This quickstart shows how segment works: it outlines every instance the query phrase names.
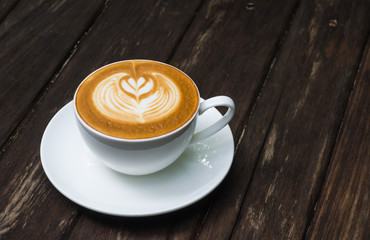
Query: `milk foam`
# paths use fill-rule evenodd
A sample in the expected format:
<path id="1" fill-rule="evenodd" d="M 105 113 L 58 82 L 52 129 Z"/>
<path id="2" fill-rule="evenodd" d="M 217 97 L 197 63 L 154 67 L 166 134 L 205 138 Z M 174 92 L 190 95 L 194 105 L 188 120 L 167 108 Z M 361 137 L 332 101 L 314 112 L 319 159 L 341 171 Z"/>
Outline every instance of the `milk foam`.
<path id="1" fill-rule="evenodd" d="M 97 110 L 102 114 L 110 118 L 120 121 L 135 123 L 136 122 L 145 123 L 161 119 L 172 113 L 177 107 L 180 101 L 181 96 L 180 91 L 177 86 L 173 81 L 163 74 L 154 72 L 146 73 L 141 76 L 133 76 L 127 73 L 121 72 L 107 77 L 98 84 L 93 92 L 92 99 Z"/>

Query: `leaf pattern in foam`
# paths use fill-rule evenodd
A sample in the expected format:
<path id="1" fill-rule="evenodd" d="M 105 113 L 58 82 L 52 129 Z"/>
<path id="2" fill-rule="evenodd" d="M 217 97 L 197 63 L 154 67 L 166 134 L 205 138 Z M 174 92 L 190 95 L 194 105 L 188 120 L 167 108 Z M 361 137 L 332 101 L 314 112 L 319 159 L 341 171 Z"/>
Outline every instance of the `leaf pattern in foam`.
<path id="1" fill-rule="evenodd" d="M 173 108 L 177 105 L 178 101 L 179 92 L 176 85 L 168 78 L 161 74 L 153 73 L 144 77 L 140 77 L 136 80 L 132 77 L 126 76 L 129 74 L 123 73 L 119 73 L 108 77 L 99 83 L 94 92 L 94 98 L 96 102 L 97 109 L 103 114 L 111 118 L 131 122 L 137 121 L 142 123 L 148 120 L 154 120 L 159 118 L 164 115 L 169 114 Z M 154 90 L 154 81 L 160 82 L 159 86 Z"/>

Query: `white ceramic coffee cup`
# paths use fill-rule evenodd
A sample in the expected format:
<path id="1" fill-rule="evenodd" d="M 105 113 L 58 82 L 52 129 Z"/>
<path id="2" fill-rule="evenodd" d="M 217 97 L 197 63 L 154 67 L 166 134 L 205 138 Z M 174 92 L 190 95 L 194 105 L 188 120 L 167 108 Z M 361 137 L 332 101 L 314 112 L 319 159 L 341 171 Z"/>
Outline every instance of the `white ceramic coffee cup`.
<path id="1" fill-rule="evenodd" d="M 200 103 L 196 112 L 186 123 L 179 128 L 169 133 L 157 137 L 142 139 L 124 139 L 110 136 L 102 133 L 92 128 L 80 117 L 76 108 L 75 100 L 78 87 L 74 97 L 74 112 L 77 120 L 80 133 L 85 142 L 91 151 L 101 159 L 105 165 L 121 173 L 132 175 L 141 175 L 150 174 L 161 170 L 165 168 L 175 161 L 184 151 L 188 145 L 202 140 L 216 133 L 225 127 L 233 117 L 235 109 L 234 103 L 232 99 L 226 96 L 216 96 L 203 101 L 199 100 Z M 221 106 L 228 108 L 227 112 L 216 122 L 207 127 L 202 131 L 195 133 L 194 132 L 198 116 L 202 114 L 208 109 Z"/>

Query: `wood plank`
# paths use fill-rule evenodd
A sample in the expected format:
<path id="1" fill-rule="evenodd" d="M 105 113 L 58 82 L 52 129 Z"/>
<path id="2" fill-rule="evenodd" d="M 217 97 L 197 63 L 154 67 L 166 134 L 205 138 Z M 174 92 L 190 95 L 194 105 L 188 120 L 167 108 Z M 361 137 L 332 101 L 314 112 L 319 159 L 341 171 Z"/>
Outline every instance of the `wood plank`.
<path id="1" fill-rule="evenodd" d="M 64 238 L 68 237 L 81 214 L 80 207 L 65 198 L 53 187 L 44 174 L 40 164 L 39 149 L 41 138 L 47 124 L 55 113 L 65 104 L 72 100 L 75 89 L 85 76 L 98 67 L 106 63 L 129 58 L 147 58 L 165 61 L 177 44 L 185 28 L 194 15 L 199 2 L 188 3 L 181 1 L 177 2 L 160 2 L 148 1 L 146 5 L 134 4 L 130 1 L 111 0 L 105 10 L 82 40 L 72 57 L 53 80 L 17 130 L 11 141 L 1 153 L 0 176 L 0 238 L 17 239 L 21 238 L 36 239 L 43 239 Z M 91 235 L 83 237 L 89 239 L 93 237 L 96 229 L 91 229 Z"/>
<path id="2" fill-rule="evenodd" d="M 264 80 L 265 74 L 273 57 L 280 39 L 283 34 L 296 1 L 291 1 L 278 4 L 274 1 L 266 1 L 258 5 L 254 11 L 246 10 L 245 1 L 207 1 L 203 5 L 170 61 L 170 63 L 182 69 L 190 75 L 198 85 L 203 97 L 207 98 L 219 94 L 224 94 L 237 97 L 237 114 L 231 124 L 232 129 L 235 134 L 243 127 L 244 113 L 251 108 L 258 92 Z M 222 236 L 229 236 L 236 220 L 238 209 L 233 207 L 239 203 L 234 203 L 233 195 L 227 198 L 232 204 L 227 203 L 219 208 L 219 212 L 211 212 L 219 222 L 214 227 L 207 216 L 207 210 L 214 196 L 212 195 L 190 207 L 174 213 L 162 216 L 137 220 L 127 219 L 120 219 L 105 217 L 103 221 L 92 215 L 83 215 L 73 231 L 72 238 L 80 238 L 93 233 L 103 238 L 114 239 L 118 238 L 129 239 L 144 239 L 150 237 L 176 239 L 193 239 L 205 219 L 207 219 L 207 235 L 199 237 L 207 239 L 226 239 Z M 241 166 L 245 169 L 245 161 L 233 166 L 234 172 Z M 240 193 L 240 188 L 233 188 L 235 195 Z M 211 84 L 218 81 L 220 85 Z M 229 214 L 230 208 L 233 214 Z M 231 186 L 225 185 L 226 189 Z M 213 236 L 212 231 L 216 231 Z"/>
<path id="3" fill-rule="evenodd" d="M 236 160 L 243 161 L 257 161 L 253 177 L 244 196 L 242 208 L 232 235 L 232 239 L 300 239 L 305 236 L 306 229 L 325 175 L 330 155 L 345 109 L 369 30 L 369 5 L 361 1 L 303 1 L 298 10 L 286 39 L 272 68 L 253 113 L 246 127 L 244 138 L 239 147 Z M 261 153 L 251 151 L 256 143 L 259 147 L 262 142 L 263 146 Z M 231 183 L 237 187 L 244 181 L 250 181 L 240 175 L 241 180 Z M 261 128 L 268 132 L 267 138 L 260 138 L 259 133 Z"/>
<path id="4" fill-rule="evenodd" d="M 2 90 L 0 96 L 0 146 L 2 146 L 17 125 L 27 112 L 40 91 L 51 78 L 56 71 L 61 68 L 62 64 L 71 53 L 74 46 L 81 36 L 89 27 L 98 12 L 102 10 L 104 1 L 102 0 L 95 0 L 86 5 L 84 1 L 64 1 L 60 2 L 46 1 L 30 1 L 26 0 L 18 3 L 15 7 L 0 24 L 0 85 Z"/>
<path id="5" fill-rule="evenodd" d="M 370 42 L 368 42 L 367 48 L 358 74 L 356 79 L 355 84 L 338 139 L 335 145 L 324 186 L 318 202 L 314 217 L 308 233 L 307 239 L 369 239 L 370 235 L 370 217 L 369 219 L 370 205 L 369 197 L 370 191 L 370 105 Z"/>

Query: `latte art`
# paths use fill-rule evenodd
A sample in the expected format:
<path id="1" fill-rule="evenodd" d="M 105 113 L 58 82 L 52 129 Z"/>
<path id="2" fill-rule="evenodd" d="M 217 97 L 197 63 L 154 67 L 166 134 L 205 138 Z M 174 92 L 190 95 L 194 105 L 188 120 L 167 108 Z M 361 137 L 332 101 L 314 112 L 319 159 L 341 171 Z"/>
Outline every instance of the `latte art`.
<path id="1" fill-rule="evenodd" d="M 93 95 L 93 100 L 98 111 L 110 118 L 115 119 L 120 121 L 145 123 L 149 120 L 154 121 L 167 115 L 170 115 L 177 107 L 181 94 L 176 86 L 172 81 L 162 74 L 154 72 L 136 80 L 125 73 L 118 73 L 108 77 L 100 82 L 95 89 Z"/>
<path id="2" fill-rule="evenodd" d="M 81 84 L 76 92 L 75 99 L 75 104 L 78 114 L 83 121 L 92 128 L 104 134 L 115 137 L 126 139 L 139 139 L 150 138 L 160 136 L 175 130 L 181 127 L 194 117 L 197 111 L 199 103 L 199 94 L 195 85 L 189 77 L 179 70 L 171 66 L 158 62 L 147 60 L 131 60 L 111 64 L 99 69 L 87 77 Z"/>

